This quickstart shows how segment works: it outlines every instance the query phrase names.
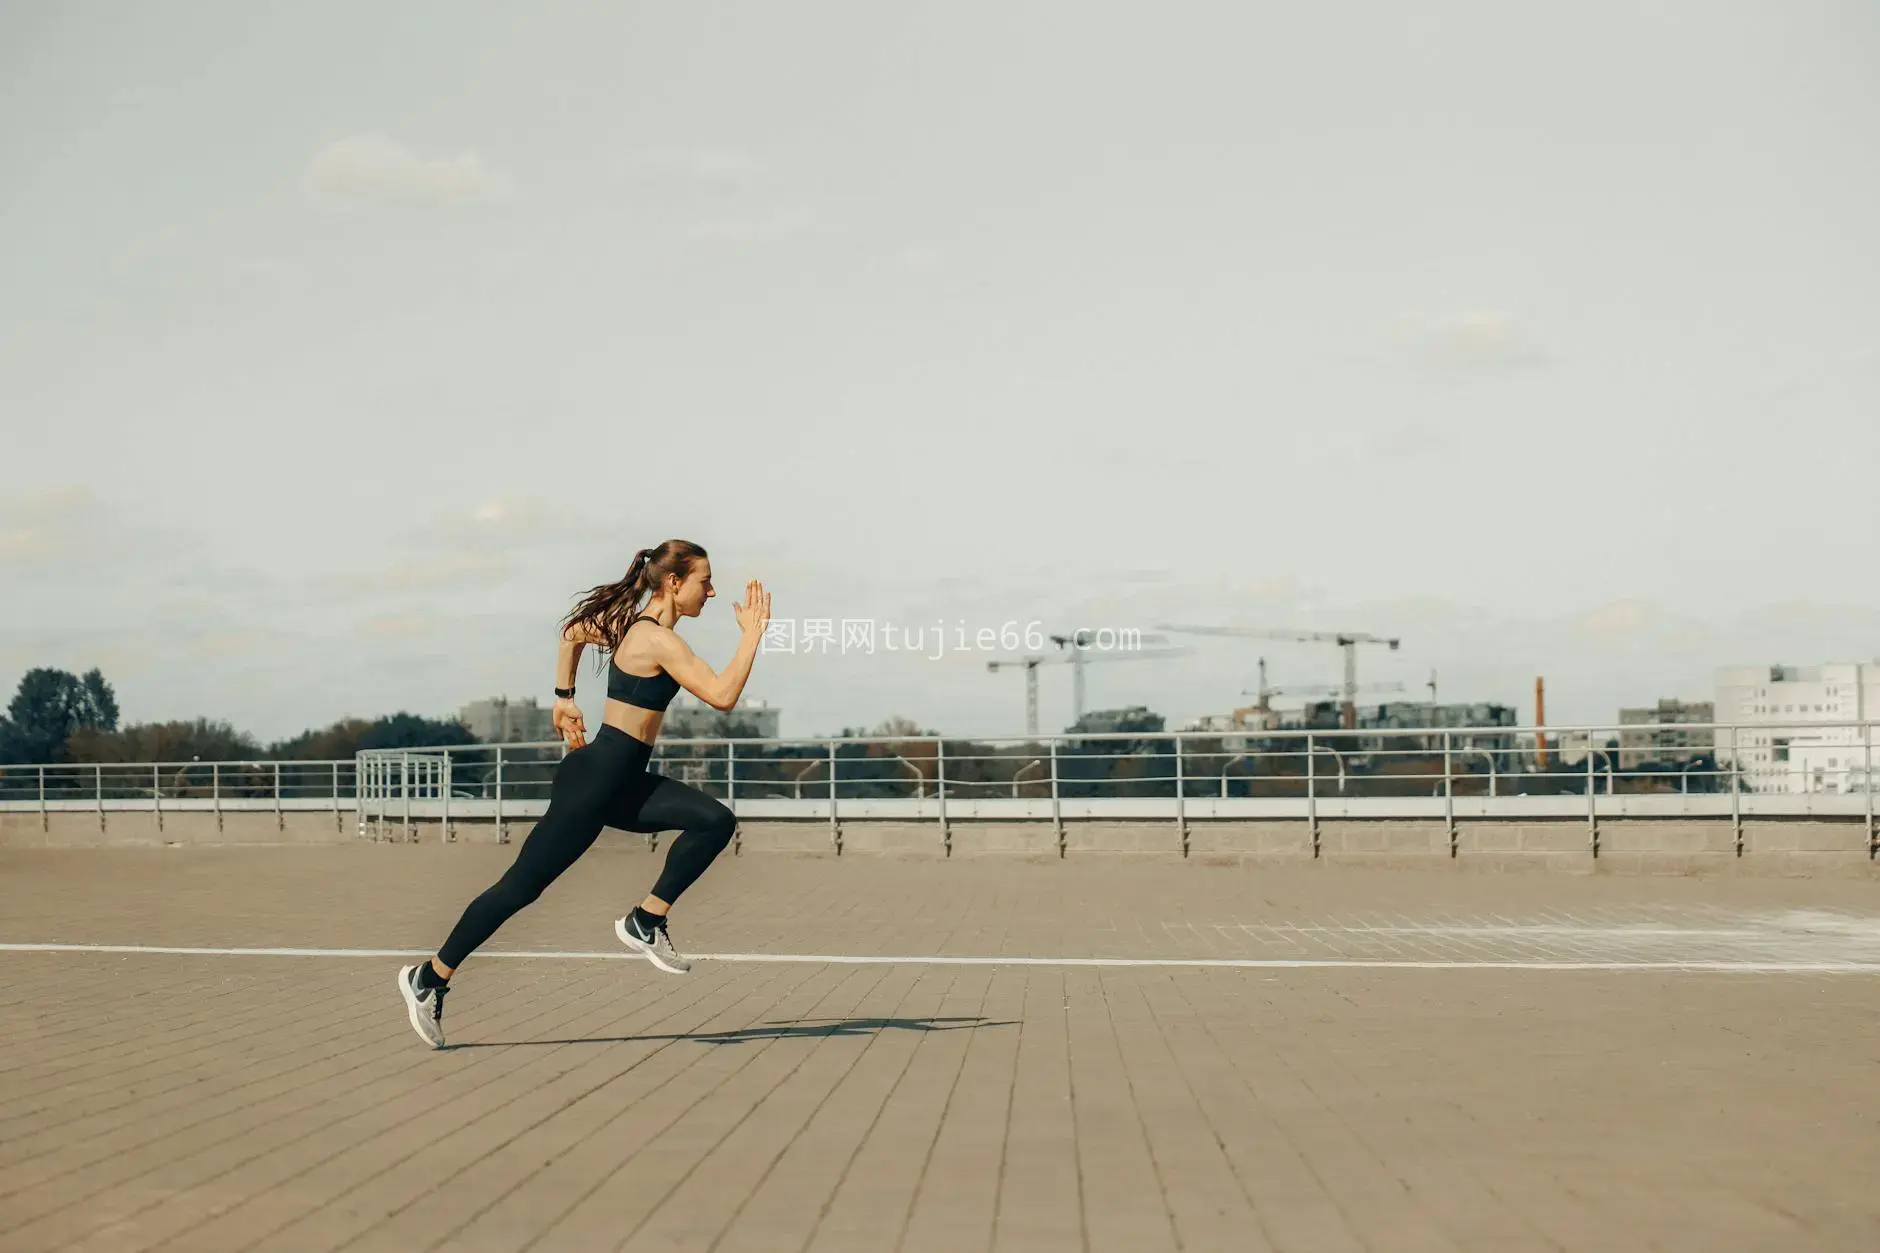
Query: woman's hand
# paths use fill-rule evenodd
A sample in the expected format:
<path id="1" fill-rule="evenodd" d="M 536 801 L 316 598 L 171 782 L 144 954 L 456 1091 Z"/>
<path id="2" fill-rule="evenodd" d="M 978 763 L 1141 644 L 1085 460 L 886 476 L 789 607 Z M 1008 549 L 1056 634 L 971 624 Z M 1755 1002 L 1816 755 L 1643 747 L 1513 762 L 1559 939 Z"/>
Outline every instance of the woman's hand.
<path id="1" fill-rule="evenodd" d="M 761 636 L 770 618 L 770 596 L 758 580 L 752 579 L 747 584 L 745 601 L 734 606 L 734 613 L 740 627 L 747 636 Z"/>
<path id="2" fill-rule="evenodd" d="M 573 700 L 568 698 L 558 698 L 553 706 L 552 724 L 570 749 L 578 749 L 586 743 L 583 713 Z"/>

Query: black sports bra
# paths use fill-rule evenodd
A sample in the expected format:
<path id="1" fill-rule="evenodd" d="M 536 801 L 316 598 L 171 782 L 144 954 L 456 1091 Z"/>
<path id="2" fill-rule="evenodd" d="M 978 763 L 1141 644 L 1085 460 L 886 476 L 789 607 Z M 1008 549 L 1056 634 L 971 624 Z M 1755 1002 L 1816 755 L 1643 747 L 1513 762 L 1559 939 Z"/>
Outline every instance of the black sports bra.
<path id="1" fill-rule="evenodd" d="M 680 688 L 677 680 L 662 669 L 652 676 L 633 675 L 623 670 L 610 659 L 607 698 L 642 708 L 663 713 Z"/>

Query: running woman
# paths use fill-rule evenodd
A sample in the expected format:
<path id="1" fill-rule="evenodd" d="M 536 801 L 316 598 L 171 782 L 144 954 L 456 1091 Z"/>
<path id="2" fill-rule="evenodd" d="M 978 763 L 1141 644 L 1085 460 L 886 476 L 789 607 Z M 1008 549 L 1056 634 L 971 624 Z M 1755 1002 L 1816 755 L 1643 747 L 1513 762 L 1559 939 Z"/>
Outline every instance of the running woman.
<path id="1" fill-rule="evenodd" d="M 757 580 L 747 583 L 745 602 L 733 607 L 742 634 L 736 653 L 724 672 L 715 672 L 672 629 L 681 617 L 696 617 L 714 594 L 708 554 L 696 544 L 670 539 L 653 549 L 638 552 L 621 581 L 592 588 L 563 622 L 552 721 L 570 749 L 556 767 L 547 811 L 524 841 L 511 868 L 470 904 L 434 958 L 399 970 L 398 985 L 414 1030 L 434 1048 L 443 1047 L 442 1004 L 454 971 L 507 920 L 534 900 L 592 846 L 603 826 L 642 834 L 679 830 L 652 891 L 614 926 L 619 941 L 667 973 L 684 974 L 692 964 L 673 947 L 666 922 L 672 906 L 731 840 L 736 820 L 726 805 L 694 788 L 650 770 L 647 763 L 665 710 L 680 686 L 719 711 L 734 708 L 747 681 L 770 613 L 770 597 Z M 590 644 L 611 655 L 604 723 L 590 744 L 573 690 L 580 654 Z"/>

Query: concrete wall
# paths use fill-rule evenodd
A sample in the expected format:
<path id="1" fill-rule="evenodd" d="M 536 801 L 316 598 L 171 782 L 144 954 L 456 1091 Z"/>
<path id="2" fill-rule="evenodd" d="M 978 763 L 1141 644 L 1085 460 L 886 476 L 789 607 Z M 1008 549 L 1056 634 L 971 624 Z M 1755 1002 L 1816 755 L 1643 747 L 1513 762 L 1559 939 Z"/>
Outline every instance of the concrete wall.
<path id="1" fill-rule="evenodd" d="M 226 811 L 220 815 L 202 811 L 153 812 L 150 808 L 130 808 L 102 813 L 88 810 L 53 811 L 44 815 L 28 811 L 0 811 L 0 847 L 146 846 L 172 844 L 282 844 L 329 843 L 356 838 L 356 819 L 350 812 L 312 811 Z"/>
<path id="2" fill-rule="evenodd" d="M 1461 819 L 1453 844 L 1443 820 L 1322 820 L 1315 839 L 1309 823 L 1295 820 L 1191 820 L 1184 835 L 1173 821 L 1077 821 L 1064 824 L 1062 840 L 1049 821 L 1001 821 L 931 822 L 846 821 L 836 829 L 826 821 L 747 820 L 739 828 L 738 855 L 949 857 L 1184 859 L 1203 865 L 1297 862 L 1451 871 L 1533 871 L 1575 873 L 1832 875 L 1880 878 L 1880 865 L 1871 858 L 1865 818 L 1744 819 L 1739 850 L 1736 830 L 1727 818 L 1602 819 L 1597 828 L 1597 854 L 1585 819 Z M 332 843 L 360 839 L 353 814 L 323 812 L 173 812 L 123 811 L 0 812 L 0 847 Z M 457 821 L 448 832 L 454 842 L 521 844 L 534 824 L 526 818 L 499 828 L 489 821 Z M 447 838 L 440 823 L 415 822 L 412 836 L 425 843 Z M 645 842 L 645 837 L 607 830 L 601 842 Z"/>

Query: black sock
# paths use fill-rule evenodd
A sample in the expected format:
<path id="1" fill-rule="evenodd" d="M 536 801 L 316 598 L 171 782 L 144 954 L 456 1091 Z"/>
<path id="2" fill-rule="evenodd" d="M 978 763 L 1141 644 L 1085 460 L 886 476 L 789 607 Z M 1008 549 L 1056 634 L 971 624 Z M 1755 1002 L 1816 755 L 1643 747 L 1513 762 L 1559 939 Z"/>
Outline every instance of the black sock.
<path id="1" fill-rule="evenodd" d="M 448 983 L 446 979 L 438 975 L 431 960 L 428 958 L 423 961 L 418 970 L 417 979 L 418 986 L 422 989 L 429 989 L 438 987 Z"/>
<path id="2" fill-rule="evenodd" d="M 633 911 L 636 922 L 649 935 L 665 922 L 662 916 L 650 914 L 641 907 L 636 905 Z"/>

